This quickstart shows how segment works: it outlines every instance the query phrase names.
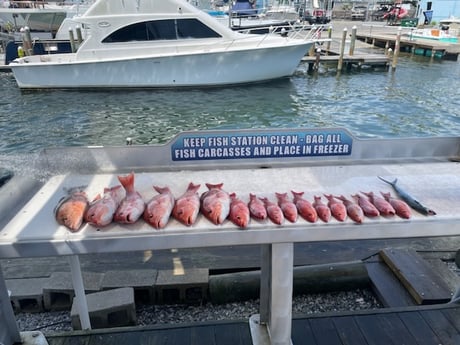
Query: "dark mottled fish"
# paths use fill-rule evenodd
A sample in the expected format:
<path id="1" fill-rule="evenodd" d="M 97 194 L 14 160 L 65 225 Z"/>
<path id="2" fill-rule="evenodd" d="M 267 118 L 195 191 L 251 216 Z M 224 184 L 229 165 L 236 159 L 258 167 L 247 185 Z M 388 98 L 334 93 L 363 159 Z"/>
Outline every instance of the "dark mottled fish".
<path id="1" fill-rule="evenodd" d="M 399 196 L 402 199 L 411 207 L 422 214 L 427 215 L 436 215 L 436 212 L 424 206 L 418 201 L 408 194 L 398 186 L 397 185 L 397 179 L 391 182 L 386 180 L 379 176 L 377 176 L 379 179 L 391 185 Z"/>

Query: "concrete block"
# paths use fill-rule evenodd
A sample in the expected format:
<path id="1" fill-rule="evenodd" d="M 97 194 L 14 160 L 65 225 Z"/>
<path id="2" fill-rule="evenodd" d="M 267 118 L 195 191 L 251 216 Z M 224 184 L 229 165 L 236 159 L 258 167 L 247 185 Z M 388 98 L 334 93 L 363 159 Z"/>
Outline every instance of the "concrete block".
<path id="1" fill-rule="evenodd" d="M 161 304 L 188 303 L 199 303 L 206 300 L 207 296 L 209 276 L 209 269 L 188 269 L 176 275 L 174 270 L 159 270 L 155 287 L 157 296 L 157 302 Z"/>
<path id="2" fill-rule="evenodd" d="M 75 295 L 70 272 L 55 272 L 50 276 L 48 281 L 43 288 L 43 297 L 45 310 L 52 310 L 56 311 L 61 310 L 69 310 L 71 307 L 73 299 Z M 96 292 L 101 290 L 101 285 L 104 274 L 102 273 L 97 273 L 83 272 L 82 274 L 84 287 L 86 293 Z"/>
<path id="3" fill-rule="evenodd" d="M 11 293 L 10 298 L 13 308 L 17 312 L 21 311 L 24 312 L 41 312 L 44 310 L 43 299 L 43 287 L 48 283 L 49 277 L 43 278 L 10 279 L 5 281 L 7 288 Z"/>
<path id="4" fill-rule="evenodd" d="M 98 292 L 86 295 L 91 326 L 93 328 L 106 328 L 135 325 L 136 323 L 136 312 L 134 298 L 134 289 L 129 287 Z M 77 311 L 77 306 L 74 299 L 71 311 L 71 321 L 73 329 L 77 330 L 81 329 L 80 317 Z"/>
<path id="5" fill-rule="evenodd" d="M 124 287 L 132 287 L 134 290 L 136 304 L 155 304 L 155 283 L 158 275 L 158 271 L 154 269 L 138 269 L 136 270 L 114 271 L 107 271 L 104 276 L 101 288 L 105 290 Z"/>

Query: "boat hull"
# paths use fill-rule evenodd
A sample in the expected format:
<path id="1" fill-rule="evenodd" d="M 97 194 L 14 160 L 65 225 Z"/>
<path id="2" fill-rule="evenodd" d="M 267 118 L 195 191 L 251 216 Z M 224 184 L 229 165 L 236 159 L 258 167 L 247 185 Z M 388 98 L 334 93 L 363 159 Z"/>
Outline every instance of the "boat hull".
<path id="1" fill-rule="evenodd" d="M 45 60 L 34 64 L 32 58 L 29 63 L 14 63 L 10 65 L 19 87 L 23 89 L 34 89 L 57 88 L 64 89 L 77 88 L 150 88 L 193 87 L 205 87 L 257 82 L 285 77 L 292 75 L 302 58 L 308 51 L 314 42 L 305 41 L 300 44 L 287 46 L 262 48 L 231 51 L 150 57 L 131 57 L 127 59 L 121 59 L 92 61 L 47 63 Z"/>

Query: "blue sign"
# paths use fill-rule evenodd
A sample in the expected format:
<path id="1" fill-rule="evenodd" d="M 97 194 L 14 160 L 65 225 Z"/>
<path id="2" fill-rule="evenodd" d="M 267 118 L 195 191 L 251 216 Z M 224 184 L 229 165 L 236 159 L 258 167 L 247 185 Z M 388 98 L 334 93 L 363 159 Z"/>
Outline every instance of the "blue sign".
<path id="1" fill-rule="evenodd" d="M 172 161 L 201 160 L 240 159 L 297 157 L 320 156 L 342 156 L 351 154 L 353 138 L 346 131 L 339 129 L 330 129 L 326 130 L 282 131 L 255 131 L 221 132 L 210 133 L 202 132 L 180 134 L 173 142 L 171 147 Z"/>

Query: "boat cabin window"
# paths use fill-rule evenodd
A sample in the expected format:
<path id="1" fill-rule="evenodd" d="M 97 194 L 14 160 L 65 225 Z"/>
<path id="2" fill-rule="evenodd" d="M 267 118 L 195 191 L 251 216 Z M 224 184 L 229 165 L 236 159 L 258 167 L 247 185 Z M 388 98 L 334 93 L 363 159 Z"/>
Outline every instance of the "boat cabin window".
<path id="1" fill-rule="evenodd" d="M 104 43 L 113 43 L 135 41 L 170 40 L 193 38 L 197 39 L 202 38 L 216 38 L 221 36 L 216 32 L 198 20 L 196 19 L 190 18 L 188 19 L 173 19 L 150 21 L 143 22 L 132 24 L 115 31 L 102 41 Z"/>

